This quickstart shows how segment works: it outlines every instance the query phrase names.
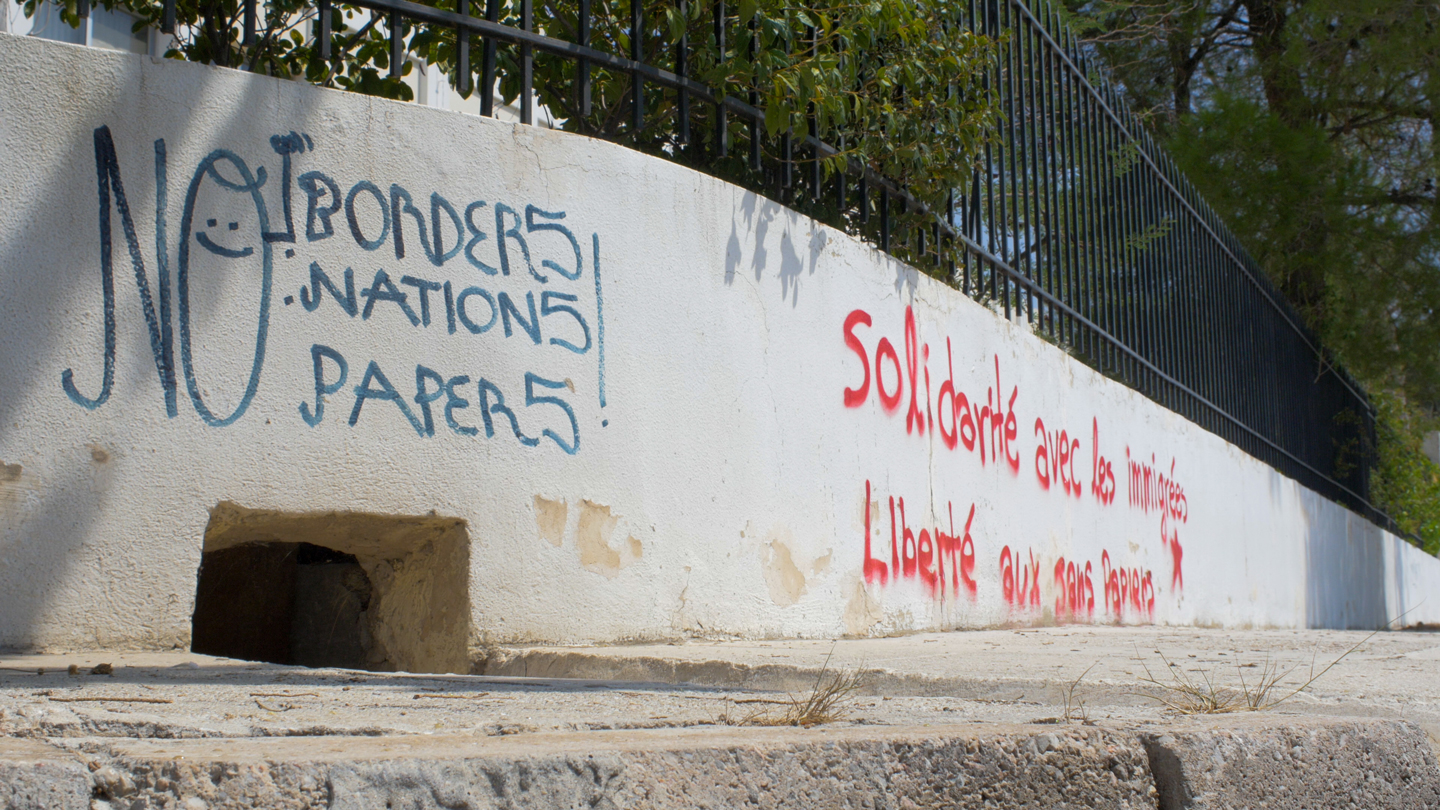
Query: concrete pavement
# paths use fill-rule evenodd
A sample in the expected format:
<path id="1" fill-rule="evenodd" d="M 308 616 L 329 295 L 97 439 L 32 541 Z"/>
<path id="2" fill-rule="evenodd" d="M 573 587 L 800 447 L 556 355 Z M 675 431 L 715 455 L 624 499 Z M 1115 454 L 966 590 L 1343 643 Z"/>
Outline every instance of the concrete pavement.
<path id="1" fill-rule="evenodd" d="M 1246 631 L 1071 626 L 831 641 L 710 641 L 617 647 L 490 649 L 473 674 L 425 675 L 284 667 L 172 652 L 0 655 L 0 808 L 497 807 L 1077 807 L 1440 807 L 1440 772 L 1433 747 L 1440 717 L 1440 634 Z M 1143 679 L 1174 683 L 1177 676 L 1227 687 L 1264 671 L 1294 671 L 1272 694 L 1281 695 L 1353 647 L 1353 651 L 1304 691 L 1264 712 L 1180 718 L 1152 698 L 1169 694 Z M 836 721 L 809 728 L 756 726 L 808 692 L 821 668 L 861 672 L 860 689 Z"/>

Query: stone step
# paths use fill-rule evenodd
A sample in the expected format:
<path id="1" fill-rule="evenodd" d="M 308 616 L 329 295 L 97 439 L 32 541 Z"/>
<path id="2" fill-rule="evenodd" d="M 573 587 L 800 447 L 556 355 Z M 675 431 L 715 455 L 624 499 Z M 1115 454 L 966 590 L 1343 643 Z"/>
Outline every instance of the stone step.
<path id="1" fill-rule="evenodd" d="M 422 735 L 188 739 L 71 738 L 54 745 L 30 739 L 0 739 L 0 806 L 8 810 L 98 810 L 156 808 L 199 810 L 322 808 L 449 808 L 686 808 L 1160 808 L 1440 808 L 1440 770 L 1425 732 L 1408 722 L 1276 716 L 1255 714 L 1126 726 L 965 724 L 916 727 L 772 728 L 700 727 L 635 731 L 522 734 L 498 737 Z"/>

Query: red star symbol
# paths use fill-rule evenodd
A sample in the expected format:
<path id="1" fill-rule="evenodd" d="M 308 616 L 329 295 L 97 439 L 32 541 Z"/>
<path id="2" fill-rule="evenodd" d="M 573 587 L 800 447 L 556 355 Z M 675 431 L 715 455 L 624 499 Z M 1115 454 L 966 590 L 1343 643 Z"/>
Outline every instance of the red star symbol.
<path id="1" fill-rule="evenodd" d="M 1182 564 L 1183 550 L 1178 540 L 1178 532 L 1169 541 L 1170 549 L 1172 556 L 1172 588 L 1179 590 L 1183 590 L 1183 583 Z"/>

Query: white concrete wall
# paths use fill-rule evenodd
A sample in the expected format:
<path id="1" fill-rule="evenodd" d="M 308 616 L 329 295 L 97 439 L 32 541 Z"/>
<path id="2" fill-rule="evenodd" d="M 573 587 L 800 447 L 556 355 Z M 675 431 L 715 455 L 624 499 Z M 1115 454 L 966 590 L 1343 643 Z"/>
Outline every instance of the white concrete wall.
<path id="1" fill-rule="evenodd" d="M 226 71 L 0 35 L 0 498 L 0 646 L 186 646 L 204 526 L 218 502 L 283 511 L 343 510 L 460 517 L 468 522 L 475 640 L 572 642 L 705 634 L 826 636 L 1063 620 L 1242 626 L 1375 626 L 1411 606 L 1407 622 L 1440 620 L 1440 564 L 1178 416 L 1094 372 L 1017 326 L 859 242 L 731 185 L 605 142 Z M 403 259 L 392 227 L 374 251 L 359 247 L 343 205 L 329 220 L 308 214 L 310 171 L 333 179 L 365 240 L 387 230 L 367 181 L 388 204 L 398 183 L 432 232 L 435 199 L 443 247 L 432 262 L 413 216 L 402 212 Z M 109 216 L 113 283 L 113 380 L 106 389 L 106 319 L 100 225 Z M 313 262 L 343 291 L 351 267 L 359 313 L 350 316 L 328 290 L 307 310 Z M 156 325 L 151 336 L 117 192 L 121 182 Z M 417 367 L 431 370 L 454 391 L 426 405 L 416 402 Z M 356 395 L 371 368 L 380 370 L 403 402 Z M 173 416 L 156 360 L 170 336 L 174 360 Z M 96 151 L 113 142 L 117 174 L 98 192 Z M 283 165 L 271 136 L 288 136 L 292 155 L 287 222 Z M 1058 457 L 1068 448 L 1047 489 L 1036 469 L 1041 447 Z M 1154 472 L 1148 509 L 1126 459 Z M 495 216 L 505 220 L 509 273 L 499 272 Z M 166 202 L 157 218 L 157 144 L 163 140 Z M 474 224 L 461 244 L 441 199 Z M 444 284 L 480 333 L 450 319 Z M 524 317 L 489 317 L 503 294 Z M 168 314 L 160 311 L 161 266 L 173 292 Z M 318 414 L 314 357 L 322 357 L 323 414 Z M 539 313 L 536 340 L 526 330 L 531 295 Z M 956 421 L 954 391 L 974 410 Z M 345 357 L 347 378 L 323 351 Z"/>

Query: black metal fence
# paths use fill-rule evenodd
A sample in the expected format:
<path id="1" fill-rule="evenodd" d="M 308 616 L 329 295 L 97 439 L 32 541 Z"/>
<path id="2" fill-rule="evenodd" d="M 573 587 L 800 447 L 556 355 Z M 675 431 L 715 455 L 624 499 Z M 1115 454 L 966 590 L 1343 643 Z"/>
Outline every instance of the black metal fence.
<path id="1" fill-rule="evenodd" d="M 1011 319 L 1026 319 L 1036 333 L 1301 482 L 1393 530 L 1395 524 L 1368 501 L 1368 477 L 1373 464 L 1374 411 L 1365 393 L 1331 357 L 1176 167 L 1127 110 L 1090 53 L 1063 24 L 1059 11 L 1046 0 L 971 0 L 963 19 L 946 21 L 995 38 L 998 53 L 984 86 L 1002 114 L 999 134 L 978 159 L 971 182 L 940 200 L 921 200 L 899 185 L 852 160 L 846 173 L 824 178 L 817 159 L 835 155 L 844 133 L 826 133 L 766 147 L 759 87 L 741 97 L 721 94 L 688 76 L 689 35 L 656 44 L 666 29 L 642 18 L 644 2 L 630 2 L 629 53 L 613 53 L 591 42 L 591 0 L 580 0 L 573 39 L 550 36 L 560 27 L 537 22 L 532 0 L 503 0 L 475 0 L 453 0 L 454 11 L 401 0 L 346 0 L 346 5 L 370 10 L 389 30 L 392 76 L 403 63 L 406 27 L 425 26 L 456 32 L 456 86 L 481 93 L 481 114 L 493 115 L 497 81 L 517 88 L 521 122 L 532 123 L 536 55 L 573 62 L 562 92 L 588 114 L 592 69 L 628 75 L 629 133 L 644 131 L 669 145 L 658 153 L 702 167 L 744 164 L 751 173 L 747 184 L 800 207 L 823 200 L 828 219 L 892 252 L 903 243 L 905 255 Z M 706 8 L 717 53 L 747 24 L 722 0 Z M 315 0 L 320 56 L 331 59 L 331 0 Z M 892 224 L 900 206 L 930 223 L 898 234 Z M 254 40 L 255 0 L 245 0 L 246 41 Z M 669 117 L 647 116 L 647 98 L 664 100 Z M 165 0 L 164 29 L 174 32 L 175 0 Z M 713 130 L 699 139 L 691 128 L 697 115 Z"/>

